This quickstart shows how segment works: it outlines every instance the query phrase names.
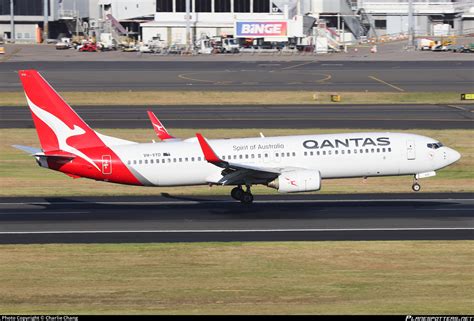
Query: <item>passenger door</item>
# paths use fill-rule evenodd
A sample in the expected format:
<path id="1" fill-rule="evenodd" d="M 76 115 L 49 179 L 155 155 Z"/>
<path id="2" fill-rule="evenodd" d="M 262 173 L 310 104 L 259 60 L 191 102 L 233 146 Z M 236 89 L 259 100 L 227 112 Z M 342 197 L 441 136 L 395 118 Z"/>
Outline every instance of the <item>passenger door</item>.
<path id="1" fill-rule="evenodd" d="M 102 158 L 102 173 L 105 175 L 111 175 L 112 173 L 112 160 L 110 155 L 103 155 Z"/>

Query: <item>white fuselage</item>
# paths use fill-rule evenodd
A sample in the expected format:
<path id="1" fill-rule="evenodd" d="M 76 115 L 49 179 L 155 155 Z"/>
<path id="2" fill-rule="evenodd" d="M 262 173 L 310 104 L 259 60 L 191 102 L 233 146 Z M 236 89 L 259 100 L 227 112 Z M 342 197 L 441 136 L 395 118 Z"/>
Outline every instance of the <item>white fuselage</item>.
<path id="1" fill-rule="evenodd" d="M 437 143 L 434 139 L 418 135 L 381 132 L 372 133 L 354 133 L 271 137 L 209 140 L 209 143 L 219 158 L 229 162 L 283 170 L 294 168 L 317 170 L 323 179 L 377 176 L 408 175 L 427 173 L 447 166 L 460 158 L 459 153 L 449 147 L 429 148 L 428 144 Z M 217 183 L 222 177 L 222 169 L 206 161 L 196 137 L 187 140 L 162 143 L 132 144 L 110 147 L 144 185 L 157 186 L 198 185 Z"/>

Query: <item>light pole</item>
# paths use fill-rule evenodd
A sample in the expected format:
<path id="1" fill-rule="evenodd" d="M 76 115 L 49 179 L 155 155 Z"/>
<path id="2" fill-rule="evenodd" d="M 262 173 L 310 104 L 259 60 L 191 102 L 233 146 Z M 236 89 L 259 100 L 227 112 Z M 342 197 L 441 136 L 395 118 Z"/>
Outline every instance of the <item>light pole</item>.
<path id="1" fill-rule="evenodd" d="M 48 35 L 49 35 L 48 16 L 48 1 L 50 0 L 43 0 L 43 7 L 44 17 L 43 36 L 43 42 L 46 43 L 47 43 Z"/>
<path id="2" fill-rule="evenodd" d="M 15 31 L 14 14 L 14 0 L 10 0 L 10 26 L 11 34 L 10 39 L 12 43 L 15 43 L 15 39 L 16 39 L 15 35 Z"/>
<path id="3" fill-rule="evenodd" d="M 414 42 L 414 24 L 413 5 L 413 0 L 409 0 L 408 5 L 408 46 L 410 47 L 414 47 L 415 43 Z"/>
<path id="4" fill-rule="evenodd" d="M 186 40 L 187 50 L 191 50 L 192 42 L 192 38 L 190 25 L 191 13 L 191 0 L 186 0 L 185 7 L 186 5 Z"/>

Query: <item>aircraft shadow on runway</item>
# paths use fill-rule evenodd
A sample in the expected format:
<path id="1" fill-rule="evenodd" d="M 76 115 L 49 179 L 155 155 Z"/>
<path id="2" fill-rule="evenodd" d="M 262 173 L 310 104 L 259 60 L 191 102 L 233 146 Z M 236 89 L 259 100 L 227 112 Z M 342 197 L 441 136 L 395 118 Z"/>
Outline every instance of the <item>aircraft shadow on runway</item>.
<path id="1" fill-rule="evenodd" d="M 453 202 L 428 200 L 406 201 L 381 200 L 375 201 L 347 201 L 307 199 L 302 202 L 295 200 L 257 202 L 246 206 L 234 200 L 179 196 L 165 194 L 164 197 L 171 200 L 163 201 L 162 197 L 154 201 L 150 198 L 143 202 L 125 202 L 114 204 L 113 202 L 82 200 L 67 198 L 44 198 L 48 204 L 41 202 L 34 202 L 28 203 L 38 207 L 34 209 L 11 209 L 16 214 L 8 215 L 2 215 L 1 221 L 17 220 L 24 215 L 32 219 L 31 213 L 34 212 L 34 220 L 53 220 L 57 221 L 78 220 L 108 220 L 112 221 L 129 220 L 190 220 L 263 219 L 275 220 L 296 219 L 315 219 L 319 220 L 348 219 L 388 219 L 395 218 L 426 219 L 431 218 L 439 220 L 451 220 L 454 212 L 458 218 L 465 217 L 472 217 L 474 211 L 465 210 L 459 211 L 459 208 L 471 208 L 471 205 Z"/>

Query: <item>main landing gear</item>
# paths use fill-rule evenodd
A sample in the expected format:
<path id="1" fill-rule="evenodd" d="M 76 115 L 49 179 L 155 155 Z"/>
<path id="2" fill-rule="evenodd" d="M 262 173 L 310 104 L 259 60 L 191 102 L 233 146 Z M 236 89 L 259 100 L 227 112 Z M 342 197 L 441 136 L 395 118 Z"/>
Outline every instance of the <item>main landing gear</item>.
<path id="1" fill-rule="evenodd" d="M 246 191 L 244 191 L 240 185 L 239 186 L 232 189 L 231 193 L 231 197 L 235 199 L 240 201 L 245 204 L 249 204 L 253 202 L 254 198 L 250 190 L 250 186 L 248 184 L 246 187 Z"/>
<path id="2" fill-rule="evenodd" d="M 420 191 L 421 189 L 421 187 L 417 180 L 416 176 L 415 175 L 414 180 L 412 187 L 412 190 L 416 192 Z"/>

